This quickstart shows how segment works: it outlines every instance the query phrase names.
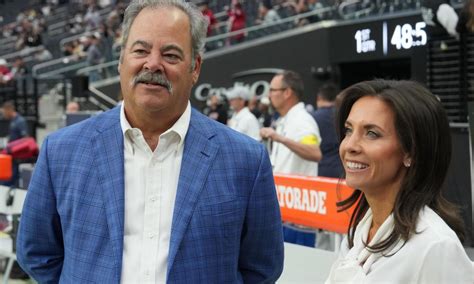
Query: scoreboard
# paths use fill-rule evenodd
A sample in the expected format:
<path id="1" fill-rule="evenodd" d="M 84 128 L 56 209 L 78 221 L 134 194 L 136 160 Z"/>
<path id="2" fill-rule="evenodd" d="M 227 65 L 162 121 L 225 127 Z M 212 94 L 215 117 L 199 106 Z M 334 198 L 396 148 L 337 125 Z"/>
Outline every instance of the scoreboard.
<path id="1" fill-rule="evenodd" d="M 382 18 L 384 19 L 367 22 L 344 24 L 330 28 L 331 62 L 343 62 L 390 59 L 400 57 L 411 57 L 415 49 L 424 47 L 428 41 L 427 24 L 422 20 L 421 15 L 417 14 L 412 16 L 404 17 Z"/>

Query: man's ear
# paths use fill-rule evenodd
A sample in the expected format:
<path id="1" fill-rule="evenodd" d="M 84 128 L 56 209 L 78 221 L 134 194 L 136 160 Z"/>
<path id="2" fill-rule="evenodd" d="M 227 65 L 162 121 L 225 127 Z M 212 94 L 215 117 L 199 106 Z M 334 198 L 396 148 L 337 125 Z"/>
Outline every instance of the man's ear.
<path id="1" fill-rule="evenodd" d="M 123 58 L 123 51 L 120 51 L 119 61 L 117 66 L 117 70 L 120 75 L 120 71 Z"/>
<path id="2" fill-rule="evenodd" d="M 192 76 L 193 84 L 194 84 L 198 81 L 201 69 L 202 61 L 202 57 L 199 55 L 197 55 L 195 59 L 194 69 L 192 71 Z"/>

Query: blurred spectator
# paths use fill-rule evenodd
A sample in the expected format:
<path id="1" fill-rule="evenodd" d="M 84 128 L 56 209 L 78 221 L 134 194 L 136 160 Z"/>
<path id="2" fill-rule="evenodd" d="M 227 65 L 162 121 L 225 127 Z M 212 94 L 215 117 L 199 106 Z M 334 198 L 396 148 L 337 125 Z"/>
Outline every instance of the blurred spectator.
<path id="1" fill-rule="evenodd" d="M 16 57 L 11 70 L 12 76 L 15 78 L 19 78 L 29 73 L 26 65 L 22 57 Z"/>
<path id="2" fill-rule="evenodd" d="M 242 6 L 237 0 L 232 0 L 231 7 L 228 12 L 228 28 L 229 32 L 232 32 L 244 29 L 246 26 L 246 16 Z M 243 42 L 245 38 L 244 32 L 235 35 L 230 38 L 230 42 L 227 43 L 228 45 Z"/>
<path id="3" fill-rule="evenodd" d="M 258 141 L 261 141 L 259 133 L 260 127 L 257 118 L 252 114 L 247 106 L 248 102 L 251 97 L 250 89 L 244 86 L 238 85 L 230 90 L 227 94 L 227 96 L 230 105 L 234 113 L 230 120 L 228 122 L 228 126 L 233 129 L 248 136 L 253 138 Z"/>
<path id="4" fill-rule="evenodd" d="M 259 15 L 256 21 L 257 24 L 269 24 L 274 22 L 280 20 L 280 16 L 278 14 L 273 8 L 271 1 L 267 0 L 265 0 L 260 3 L 259 8 Z"/>
<path id="5" fill-rule="evenodd" d="M 53 56 L 50 51 L 48 51 L 45 47 L 41 47 L 35 52 L 34 57 L 36 61 L 47 61 L 53 59 Z"/>
<path id="6" fill-rule="evenodd" d="M 208 37 L 212 35 L 214 33 L 216 33 L 217 20 L 213 12 L 209 7 L 208 3 L 210 2 L 206 0 L 197 0 L 195 3 L 199 8 L 206 19 L 208 23 L 208 27 L 207 34 Z M 217 42 L 207 42 L 205 47 L 206 51 L 215 50 L 218 46 Z"/>
<path id="7" fill-rule="evenodd" d="M 318 90 L 316 104 L 317 110 L 313 112 L 313 116 L 318 124 L 322 140 L 320 146 L 323 158 L 318 165 L 318 175 L 326 177 L 341 178 L 344 170 L 339 155 L 339 142 L 336 131 L 335 118 L 335 101 L 339 90 L 337 86 L 333 84 L 325 84 Z"/>
<path id="8" fill-rule="evenodd" d="M 13 75 L 7 65 L 7 61 L 5 59 L 1 58 L 0 59 L 0 84 L 4 84 L 9 82 L 13 77 Z"/>
<path id="9" fill-rule="evenodd" d="M 254 95 L 252 95 L 248 102 L 248 107 L 251 113 L 258 119 L 261 115 L 261 113 L 258 107 L 259 101 L 258 97 Z"/>
<path id="10" fill-rule="evenodd" d="M 113 30 L 109 29 L 109 28 L 105 23 L 101 23 L 99 26 L 99 30 L 95 34 L 95 36 L 99 39 L 98 44 L 99 49 L 102 53 L 102 62 L 105 62 L 114 60 L 113 53 L 113 48 L 114 38 L 115 34 Z"/>
<path id="11" fill-rule="evenodd" d="M 119 3 L 109 14 L 107 17 L 106 22 L 107 25 L 110 30 L 115 31 L 121 28 L 121 24 L 124 11 L 123 10 L 123 5 Z"/>
<path id="12" fill-rule="evenodd" d="M 85 15 L 84 14 L 84 19 L 85 27 L 87 31 L 94 30 L 98 28 L 100 23 L 101 23 L 101 17 L 98 8 L 97 4 L 93 1 L 89 6 Z"/>
<path id="13" fill-rule="evenodd" d="M 2 108 L 3 118 L 9 121 L 9 126 L 8 143 L 28 136 L 28 128 L 27 124 L 26 119 L 17 112 L 13 101 L 7 101 L 3 103 Z M 12 166 L 12 176 L 10 180 L 0 183 L 7 186 L 16 186 L 19 177 L 18 164 L 15 160 Z"/>
<path id="14" fill-rule="evenodd" d="M 83 17 L 81 13 L 76 13 L 68 22 L 67 27 L 69 28 L 69 32 L 73 34 L 77 33 L 83 30 L 85 28 L 83 27 L 84 21 Z"/>
<path id="15" fill-rule="evenodd" d="M 89 65 L 90 66 L 94 66 L 103 63 L 103 55 L 99 47 L 99 39 L 94 35 L 90 35 L 88 38 L 90 43 L 88 48 L 87 51 L 87 61 Z M 91 70 L 89 73 L 89 80 L 90 82 L 94 82 L 100 80 L 101 78 L 100 74 L 98 70 Z"/>
<path id="16" fill-rule="evenodd" d="M 458 21 L 458 16 L 456 12 L 447 0 L 423 0 L 421 4 L 422 15 L 423 19 L 430 28 L 427 32 L 431 35 L 436 35 L 441 33 L 440 29 L 445 32 L 453 36 L 457 36 L 456 28 Z"/>
<path id="17" fill-rule="evenodd" d="M 207 36 L 210 36 L 215 28 L 216 24 L 217 24 L 217 20 L 214 15 L 213 11 L 209 8 L 209 1 L 205 0 L 200 0 L 196 1 L 196 3 L 197 7 L 198 6 L 202 13 L 205 17 L 208 22 L 209 25 L 208 26 Z"/>
<path id="18" fill-rule="evenodd" d="M 74 54 L 75 47 L 74 45 L 74 41 L 70 42 L 68 42 L 64 44 L 63 49 L 63 55 L 66 56 L 70 56 Z"/>
<path id="19" fill-rule="evenodd" d="M 3 104 L 2 108 L 3 114 L 3 118 L 10 121 L 9 128 L 8 142 L 14 141 L 24 137 L 28 136 L 28 129 L 26 119 L 17 112 L 13 101 L 8 101 Z"/>
<path id="20" fill-rule="evenodd" d="M 221 98 L 217 95 L 212 95 L 207 101 L 207 106 L 204 110 L 203 113 L 212 119 L 224 124 L 227 124 L 228 116 L 227 109 L 225 105 L 223 103 Z"/>
<path id="21" fill-rule="evenodd" d="M 468 33 L 473 33 L 474 31 L 474 1 L 472 0 L 467 0 L 463 8 L 460 12 L 459 19 L 457 24 L 456 29 L 459 34 Z"/>
<path id="22" fill-rule="evenodd" d="M 324 7 L 324 5 L 318 0 L 298 0 L 294 2 L 294 4 L 295 10 L 297 14 L 307 13 L 310 12 L 315 11 Z M 304 25 L 304 24 L 317 22 L 322 19 L 317 15 L 311 15 L 313 16 L 306 17 L 297 21 L 296 25 L 300 26 Z"/>
<path id="23" fill-rule="evenodd" d="M 80 111 L 80 107 L 79 103 L 75 101 L 72 101 L 68 103 L 66 107 L 66 113 L 68 114 L 72 113 L 76 113 Z"/>

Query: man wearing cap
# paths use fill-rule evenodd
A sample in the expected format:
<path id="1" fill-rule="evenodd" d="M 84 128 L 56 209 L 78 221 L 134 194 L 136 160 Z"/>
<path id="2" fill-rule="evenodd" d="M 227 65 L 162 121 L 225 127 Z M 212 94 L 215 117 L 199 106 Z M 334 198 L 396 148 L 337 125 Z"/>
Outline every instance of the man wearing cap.
<path id="1" fill-rule="evenodd" d="M 247 106 L 248 102 L 250 98 L 250 90 L 246 87 L 237 85 L 229 91 L 227 95 L 232 109 L 235 111 L 231 119 L 228 123 L 228 126 L 235 130 L 253 138 L 258 141 L 260 140 L 260 136 L 259 131 L 260 130 L 259 123 L 256 117 L 252 114 Z"/>

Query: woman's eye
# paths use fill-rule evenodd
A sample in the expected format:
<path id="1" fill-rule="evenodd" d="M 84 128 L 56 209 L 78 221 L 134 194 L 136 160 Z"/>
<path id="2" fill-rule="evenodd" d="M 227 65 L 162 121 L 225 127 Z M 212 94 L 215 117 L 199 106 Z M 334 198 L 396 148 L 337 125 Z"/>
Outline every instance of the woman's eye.
<path id="1" fill-rule="evenodd" d="M 371 138 L 378 138 L 380 135 L 374 131 L 368 131 L 367 134 L 368 137 Z"/>
<path id="2" fill-rule="evenodd" d="M 344 130 L 344 135 L 350 135 L 352 133 L 352 129 L 348 127 L 345 127 Z"/>

